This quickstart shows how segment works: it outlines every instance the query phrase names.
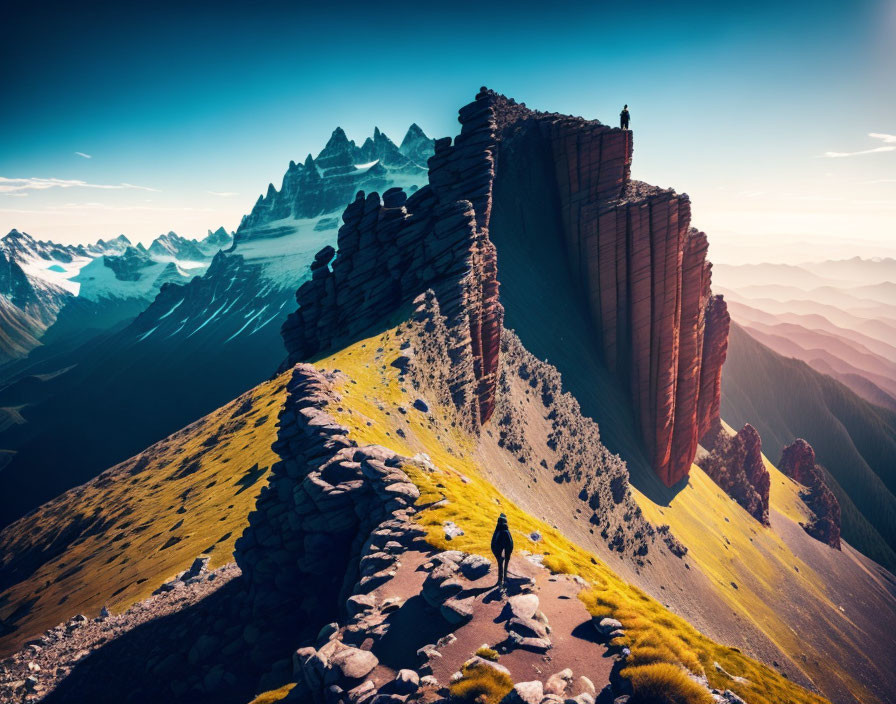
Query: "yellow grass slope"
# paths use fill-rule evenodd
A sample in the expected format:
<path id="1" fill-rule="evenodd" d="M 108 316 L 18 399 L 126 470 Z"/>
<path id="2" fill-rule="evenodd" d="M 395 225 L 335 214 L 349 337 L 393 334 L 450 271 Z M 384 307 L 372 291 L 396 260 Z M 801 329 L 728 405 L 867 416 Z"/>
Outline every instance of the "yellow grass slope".
<path id="1" fill-rule="evenodd" d="M 847 651 L 854 657 L 864 652 L 864 644 L 856 637 L 857 631 L 826 583 L 809 564 L 798 558 L 775 529 L 763 526 L 738 505 L 695 464 L 691 469 L 689 482 L 666 507 L 658 505 L 634 489 L 635 497 L 648 519 L 655 524 L 669 523 L 673 533 L 689 548 L 688 556 L 709 579 L 717 591 L 741 618 L 753 623 L 796 663 L 809 679 L 826 691 L 847 692 L 859 702 L 875 701 L 875 696 L 835 654 Z M 785 521 L 795 524 L 806 518 L 806 509 L 799 497 L 799 487 L 765 459 L 771 477 L 770 506 L 774 522 Z M 798 528 L 792 533 L 805 542 L 813 540 Z M 833 560 L 840 558 L 829 548 L 821 545 Z"/>
<path id="2" fill-rule="evenodd" d="M 713 686 L 736 691 L 752 704 L 826 701 L 794 684 L 770 668 L 748 658 L 736 650 L 713 642 L 638 588 L 623 581 L 598 558 L 567 539 L 562 533 L 518 508 L 495 489 L 476 463 L 476 440 L 452 425 L 452 411 L 429 404 L 431 413 L 423 413 L 412 406 L 417 397 L 399 382 L 397 370 L 390 364 L 400 353 L 401 336 L 394 328 L 357 342 L 315 363 L 320 368 L 344 372 L 340 403 L 328 411 L 350 429 L 350 437 L 361 443 L 378 443 L 410 457 L 425 452 L 441 472 L 427 473 L 410 465 L 404 468 L 421 491 L 419 520 L 428 530 L 428 540 L 435 548 L 461 550 L 489 556 L 489 544 L 496 511 L 506 512 L 517 533 L 539 534 L 539 540 L 519 540 L 516 547 L 541 555 L 550 570 L 579 575 L 591 585 L 581 596 L 591 614 L 619 618 L 627 632 L 624 641 L 638 656 L 638 665 L 649 669 L 632 671 L 649 688 L 655 679 L 651 665 L 667 663 L 707 677 Z M 446 542 L 442 525 L 450 519 L 462 527 L 465 535 Z M 717 662 L 725 672 L 715 668 Z"/>
<path id="3" fill-rule="evenodd" d="M 87 483 L 69 491 L 0 532 L 0 562 L 4 567 L 4 582 L 13 581 L 0 595 L 0 618 L 16 629 L 0 638 L 0 654 L 11 651 L 23 641 L 80 612 L 93 617 L 105 605 L 117 612 L 150 595 L 165 579 L 187 568 L 199 553 L 209 554 L 211 569 L 231 561 L 234 541 L 240 536 L 276 456 L 269 448 L 276 437 L 276 422 L 286 396 L 286 374 L 259 386 Z"/>

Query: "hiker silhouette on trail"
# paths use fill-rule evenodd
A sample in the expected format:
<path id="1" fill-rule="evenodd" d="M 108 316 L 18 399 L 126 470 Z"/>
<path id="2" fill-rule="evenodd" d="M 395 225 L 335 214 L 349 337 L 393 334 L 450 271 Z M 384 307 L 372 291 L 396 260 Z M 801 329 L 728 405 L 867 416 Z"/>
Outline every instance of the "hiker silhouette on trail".
<path id="1" fill-rule="evenodd" d="M 502 512 L 498 519 L 496 527 L 491 540 L 491 549 L 498 563 L 498 579 L 497 586 L 503 587 L 505 580 L 510 557 L 513 550 L 513 540 L 509 529 L 506 515 Z"/>
<path id="2" fill-rule="evenodd" d="M 621 129 L 625 130 L 629 130 L 629 124 L 630 116 L 627 103 L 622 110 L 620 114 L 620 125 Z"/>

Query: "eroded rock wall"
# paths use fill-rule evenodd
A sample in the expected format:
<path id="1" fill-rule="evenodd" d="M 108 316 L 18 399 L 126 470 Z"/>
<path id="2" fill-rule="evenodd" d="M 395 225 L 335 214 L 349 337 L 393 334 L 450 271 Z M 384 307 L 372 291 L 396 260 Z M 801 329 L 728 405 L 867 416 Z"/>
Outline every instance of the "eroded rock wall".
<path id="1" fill-rule="evenodd" d="M 360 192 L 355 201 L 346 208 L 338 237 L 338 252 L 328 247 L 319 253 L 312 267 L 312 278 L 297 291 L 298 311 L 290 315 L 283 327 L 283 336 L 289 354 L 287 364 L 295 364 L 363 332 L 430 288 L 435 292 L 450 330 L 449 349 L 456 363 L 470 365 L 477 382 L 472 390 L 465 384 L 457 384 L 455 402 L 460 409 L 472 405 L 476 423 L 487 421 L 493 410 L 503 312 L 498 296 L 496 253 L 470 200 L 453 199 L 458 192 L 440 196 L 437 188 L 427 186 L 408 198 L 400 189 L 391 189 L 382 196 Z M 433 162 L 455 153 L 454 148 L 441 142 Z M 463 194 L 481 200 L 471 190 Z"/>
<path id="2" fill-rule="evenodd" d="M 408 460 L 387 449 L 373 445 L 360 447 L 346 437 L 348 430 L 334 421 L 324 408 L 337 397 L 333 389 L 334 378 L 307 364 L 295 365 L 288 388 L 289 396 L 279 417 L 278 439 L 272 447 L 281 458 L 272 468 L 269 483 L 263 488 L 245 531 L 235 545 L 235 558 L 246 582 L 252 622 L 260 625 L 275 623 L 281 631 L 290 623 L 297 634 L 309 625 L 337 617 L 349 595 L 363 589 L 360 565 L 362 554 L 371 535 L 387 523 L 402 540 L 413 540 L 423 533 L 409 523 L 419 492 L 399 467 Z"/>

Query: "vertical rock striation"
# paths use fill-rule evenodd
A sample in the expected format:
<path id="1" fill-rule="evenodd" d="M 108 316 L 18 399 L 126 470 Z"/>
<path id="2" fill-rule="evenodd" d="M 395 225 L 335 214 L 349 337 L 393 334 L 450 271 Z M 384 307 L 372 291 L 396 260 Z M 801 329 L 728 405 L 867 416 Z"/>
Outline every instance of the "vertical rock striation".
<path id="1" fill-rule="evenodd" d="M 810 522 L 801 524 L 808 534 L 836 549 L 840 550 L 841 513 L 839 502 L 825 482 L 823 470 L 815 462 L 815 452 L 811 445 L 803 439 L 796 439 L 792 444 L 784 448 L 779 465 L 780 470 L 793 479 L 807 488 L 801 495 L 814 516 Z"/>
<path id="2" fill-rule="evenodd" d="M 687 475 L 699 441 L 718 417 L 721 370 L 727 349 L 728 315 L 723 298 L 711 294 L 711 265 L 706 261 L 707 236 L 691 228 L 688 196 L 631 180 L 632 133 L 580 118 L 535 111 L 484 88 L 473 102 L 459 110 L 460 135 L 438 140 L 429 163 L 429 184 L 409 197 L 399 190 L 359 195 L 345 211 L 336 254 L 331 249 L 320 252 L 312 279 L 297 292 L 299 307 L 282 328 L 291 364 L 308 358 L 343 338 L 354 336 L 426 290 L 433 289 L 452 332 L 452 346 L 472 350 L 479 422 L 487 421 L 494 409 L 503 309 L 498 297 L 497 254 L 489 234 L 496 178 L 527 178 L 526 174 L 501 172 L 501 150 L 528 149 L 529 164 L 548 163 L 543 199 L 502 205 L 523 210 L 523 222 L 543 222 L 545 215 L 535 209 L 552 208 L 569 271 L 588 308 L 603 360 L 630 393 L 641 436 L 657 475 L 670 487 Z"/>
<path id="3" fill-rule="evenodd" d="M 588 306 L 606 365 L 629 391 L 644 444 L 658 476 L 670 487 L 687 475 L 700 439 L 718 417 L 721 371 L 727 349 L 728 314 L 723 299 L 711 296 L 711 265 L 706 261 L 707 245 L 706 235 L 690 227 L 690 202 L 687 196 L 630 179 L 633 133 L 579 118 L 533 111 L 488 91 L 479 95 L 476 101 L 490 103 L 495 114 L 498 178 L 513 178 L 501 172 L 501 150 L 524 144 L 526 149 L 547 152 L 554 171 L 546 186 L 545 202 L 557 199 L 562 242 L 569 270 Z"/>

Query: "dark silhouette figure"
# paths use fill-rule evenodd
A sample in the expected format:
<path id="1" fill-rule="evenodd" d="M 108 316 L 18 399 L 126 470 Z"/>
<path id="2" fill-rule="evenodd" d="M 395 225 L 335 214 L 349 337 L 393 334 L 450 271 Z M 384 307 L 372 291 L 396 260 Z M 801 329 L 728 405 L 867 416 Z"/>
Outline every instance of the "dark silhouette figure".
<path id="1" fill-rule="evenodd" d="M 629 124 L 630 116 L 627 104 L 626 104 L 620 114 L 620 125 L 621 129 L 625 130 L 629 130 Z"/>
<path id="2" fill-rule="evenodd" d="M 506 576 L 510 557 L 513 550 L 513 540 L 509 529 L 506 515 L 502 512 L 498 519 L 496 527 L 491 540 L 491 549 L 498 563 L 498 579 L 497 586 L 503 587 Z"/>

